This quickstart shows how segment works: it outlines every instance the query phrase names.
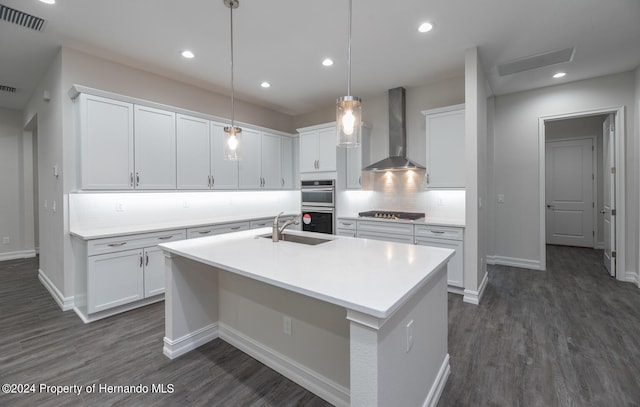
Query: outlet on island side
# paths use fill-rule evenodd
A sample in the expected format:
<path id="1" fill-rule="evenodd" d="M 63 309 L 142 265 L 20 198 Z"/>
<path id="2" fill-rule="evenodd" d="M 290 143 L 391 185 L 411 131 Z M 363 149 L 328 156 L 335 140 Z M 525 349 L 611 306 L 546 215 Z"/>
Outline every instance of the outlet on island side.
<path id="1" fill-rule="evenodd" d="M 10 237 L 3 237 L 2 242 L 3 245 L 9 245 L 10 243 Z"/>
<path id="2" fill-rule="evenodd" d="M 407 353 L 412 349 L 414 341 L 414 333 L 413 326 L 414 320 L 412 320 L 407 323 L 406 328 L 406 336 L 407 334 L 406 341 L 406 351 Z"/>
<path id="3" fill-rule="evenodd" d="M 291 317 L 287 316 L 284 316 L 283 319 L 283 331 L 285 335 L 291 336 L 292 334 L 292 321 Z"/>

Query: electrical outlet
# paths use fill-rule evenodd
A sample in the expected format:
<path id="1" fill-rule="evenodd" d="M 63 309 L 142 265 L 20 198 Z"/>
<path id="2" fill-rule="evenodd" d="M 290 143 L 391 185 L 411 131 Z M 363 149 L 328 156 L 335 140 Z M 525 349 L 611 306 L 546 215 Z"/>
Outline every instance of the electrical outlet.
<path id="1" fill-rule="evenodd" d="M 52 203 L 52 211 L 55 212 L 56 212 L 56 203 L 55 199 Z"/>
<path id="2" fill-rule="evenodd" d="M 116 203 L 116 212 L 122 212 L 124 211 L 122 202 L 118 201 Z"/>
<path id="3" fill-rule="evenodd" d="M 292 334 L 292 321 L 291 317 L 285 316 L 284 315 L 283 322 L 283 330 L 286 335 L 291 336 Z"/>
<path id="4" fill-rule="evenodd" d="M 406 351 L 407 353 L 412 349 L 414 341 L 414 333 L 413 326 L 414 320 L 411 320 L 406 326 L 407 337 L 406 344 Z"/>
<path id="5" fill-rule="evenodd" d="M 501 204 L 505 202 L 505 198 L 504 194 L 498 194 L 497 197 L 497 203 L 500 203 Z"/>
<path id="6" fill-rule="evenodd" d="M 48 209 L 48 201 L 46 198 L 43 203 L 43 205 L 44 209 Z"/>
<path id="7" fill-rule="evenodd" d="M 183 208 L 189 208 L 189 202 L 185 200 L 184 202 L 183 200 Z"/>
<path id="8" fill-rule="evenodd" d="M 9 245 L 10 243 L 10 237 L 3 237 L 2 243 L 5 245 Z"/>
<path id="9" fill-rule="evenodd" d="M 443 205 L 444 207 L 444 201 L 442 196 L 438 196 L 438 206 L 442 207 Z"/>

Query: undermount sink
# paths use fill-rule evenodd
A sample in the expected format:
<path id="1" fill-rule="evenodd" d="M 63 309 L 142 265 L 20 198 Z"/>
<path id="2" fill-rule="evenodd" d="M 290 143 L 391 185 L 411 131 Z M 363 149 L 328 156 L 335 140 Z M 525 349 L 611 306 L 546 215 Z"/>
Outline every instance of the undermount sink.
<path id="1" fill-rule="evenodd" d="M 282 241 L 297 243 L 309 245 L 316 245 L 331 241 L 331 239 L 325 239 L 308 236 L 304 236 L 293 234 L 283 233 L 280 238 L 281 242 Z M 267 238 L 271 239 L 273 234 L 267 234 L 265 235 L 258 236 L 262 238 Z"/>

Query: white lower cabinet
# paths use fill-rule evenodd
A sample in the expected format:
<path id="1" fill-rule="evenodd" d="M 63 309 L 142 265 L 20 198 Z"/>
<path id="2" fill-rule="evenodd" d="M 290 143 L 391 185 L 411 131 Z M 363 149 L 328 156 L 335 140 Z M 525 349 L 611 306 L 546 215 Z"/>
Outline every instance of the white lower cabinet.
<path id="1" fill-rule="evenodd" d="M 153 298 L 164 293 L 164 255 L 156 244 L 186 239 L 185 229 L 123 236 L 84 241 L 82 253 L 86 253 L 86 272 L 85 277 L 80 273 L 77 278 L 76 291 L 77 302 L 76 309 L 87 320 L 96 319 L 149 303 Z M 124 305 L 131 306 L 112 312 L 102 313 Z"/>
<path id="2" fill-rule="evenodd" d="M 359 220 L 348 218 L 338 218 L 336 224 L 336 235 L 346 236 L 377 240 L 420 245 L 453 249 L 455 253 L 448 263 L 448 286 L 455 287 L 464 289 L 463 248 L 463 227 L 447 226 L 439 226 L 424 224 L 416 224 L 375 220 Z M 454 288 L 452 292 L 459 292 Z"/>
<path id="3" fill-rule="evenodd" d="M 454 249 L 455 253 L 448 263 L 448 285 L 457 287 L 464 288 L 463 250 L 463 229 L 455 227 L 441 226 L 415 225 L 415 244 L 421 245 Z"/>

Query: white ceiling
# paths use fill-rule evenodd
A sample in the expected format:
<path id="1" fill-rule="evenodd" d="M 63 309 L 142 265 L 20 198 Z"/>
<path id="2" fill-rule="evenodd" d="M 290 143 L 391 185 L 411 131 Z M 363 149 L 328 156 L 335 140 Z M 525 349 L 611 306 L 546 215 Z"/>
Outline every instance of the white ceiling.
<path id="1" fill-rule="evenodd" d="M 352 94 L 363 98 L 380 95 L 397 86 L 413 87 L 464 74 L 464 49 L 477 45 L 494 94 L 502 94 L 631 70 L 640 65 L 640 0 L 404 0 L 400 1 L 353 0 L 352 69 Z M 54 6 L 35 0 L 0 0 L 0 4 L 44 18 L 47 22 L 43 31 L 37 32 L 0 20 L 0 85 L 17 87 L 17 93 L 0 92 L 0 107 L 23 109 L 35 85 L 61 46 L 67 46 L 219 92 L 229 93 L 229 10 L 221 0 L 58 0 Z M 268 0 L 240 0 L 240 7 L 234 11 L 235 72 L 236 94 L 238 98 L 293 115 L 325 108 L 346 93 L 347 18 L 348 0 Z M 573 46 L 575 50 L 574 60 L 567 63 L 502 77 L 497 76 L 496 65 L 515 59 Z M 435 29 L 426 35 L 416 29 L 422 21 L 433 21 Z M 188 47 L 197 55 L 193 60 L 184 60 L 179 53 Z M 337 61 L 332 68 L 322 67 L 321 60 L 328 55 Z M 562 80 L 551 79 L 551 74 L 561 69 L 568 72 Z M 264 79 L 272 83 L 271 89 L 263 89 L 259 85 Z"/>

